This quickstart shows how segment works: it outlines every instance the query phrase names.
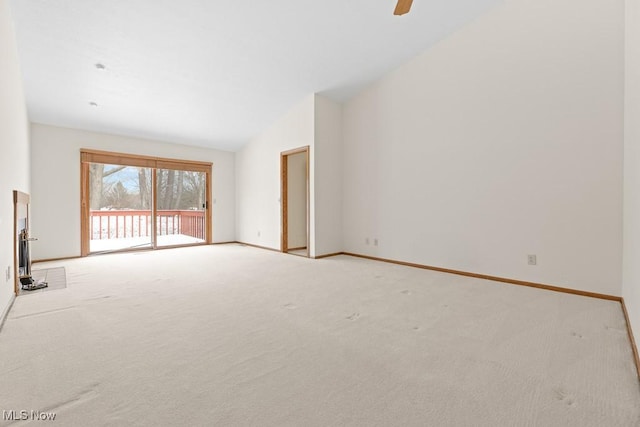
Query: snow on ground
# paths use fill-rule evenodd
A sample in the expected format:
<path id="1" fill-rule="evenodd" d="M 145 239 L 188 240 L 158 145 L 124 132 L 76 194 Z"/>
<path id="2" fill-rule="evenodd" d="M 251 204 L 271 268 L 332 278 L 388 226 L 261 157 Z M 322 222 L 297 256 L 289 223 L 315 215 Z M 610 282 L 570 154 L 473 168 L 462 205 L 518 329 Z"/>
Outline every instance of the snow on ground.
<path id="1" fill-rule="evenodd" d="M 136 248 L 151 247 L 151 237 L 136 237 L 90 240 L 90 252 L 100 252 Z M 157 237 L 159 247 L 166 246 L 203 243 L 206 241 L 194 237 L 181 234 L 175 234 L 173 235 L 165 235 Z"/>

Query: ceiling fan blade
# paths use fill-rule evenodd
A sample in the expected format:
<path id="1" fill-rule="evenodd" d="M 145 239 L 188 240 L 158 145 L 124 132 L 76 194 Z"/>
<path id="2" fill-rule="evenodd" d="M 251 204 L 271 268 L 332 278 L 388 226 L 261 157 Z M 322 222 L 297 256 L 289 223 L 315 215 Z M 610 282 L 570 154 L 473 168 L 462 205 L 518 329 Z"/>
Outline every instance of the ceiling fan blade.
<path id="1" fill-rule="evenodd" d="M 413 0 L 398 0 L 398 2 L 394 12 L 394 15 L 401 15 L 405 14 L 409 12 L 412 5 Z"/>

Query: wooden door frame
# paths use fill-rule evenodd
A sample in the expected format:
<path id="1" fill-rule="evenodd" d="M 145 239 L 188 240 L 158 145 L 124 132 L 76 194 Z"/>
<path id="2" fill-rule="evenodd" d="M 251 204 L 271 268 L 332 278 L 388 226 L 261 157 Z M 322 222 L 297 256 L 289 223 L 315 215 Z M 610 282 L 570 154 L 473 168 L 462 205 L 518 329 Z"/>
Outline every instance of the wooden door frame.
<path id="1" fill-rule="evenodd" d="M 18 205 L 22 204 L 26 205 L 27 217 L 27 230 L 29 227 L 29 210 L 30 198 L 29 194 L 14 190 L 13 193 L 14 210 L 13 231 L 13 265 L 14 287 L 14 292 L 17 297 L 19 290 L 19 277 L 18 252 L 18 245 L 19 245 L 17 232 L 18 224 Z"/>
<path id="2" fill-rule="evenodd" d="M 90 251 L 90 237 L 89 232 L 90 228 L 89 224 L 90 218 L 90 207 L 89 200 L 90 196 L 89 187 L 89 163 L 81 161 L 80 167 L 81 173 L 80 208 L 81 228 L 81 256 L 84 257 L 89 255 Z"/>
<path id="3" fill-rule="evenodd" d="M 81 217 L 81 257 L 90 255 L 90 248 L 89 223 L 90 219 L 89 192 L 89 163 L 116 164 L 135 167 L 146 167 L 151 169 L 152 175 L 152 183 L 151 187 L 152 195 L 151 220 L 152 233 L 151 249 L 165 249 L 177 247 L 205 245 L 212 244 L 213 240 L 212 221 L 212 197 L 213 163 L 205 162 L 121 153 L 81 148 L 80 154 L 81 188 L 80 195 Z M 156 224 L 157 205 L 156 194 L 156 169 L 167 169 L 167 168 L 205 173 L 205 205 L 204 209 L 205 215 L 205 242 L 192 244 L 163 246 L 157 247 Z M 129 249 L 117 250 L 121 252 L 148 250 L 144 249 Z"/>
<path id="4" fill-rule="evenodd" d="M 158 191 L 157 172 L 157 168 L 151 168 L 151 218 L 150 216 L 151 224 L 151 249 L 158 249 L 157 242 L 157 232 L 158 228 L 157 227 L 158 223 L 157 218 L 157 197 Z"/>
<path id="5" fill-rule="evenodd" d="M 310 258 L 310 185 L 309 172 L 310 168 L 309 159 L 310 146 L 309 145 L 281 152 L 280 158 L 281 178 L 281 252 L 285 253 L 289 252 L 288 241 L 288 157 L 296 154 L 305 153 L 305 160 L 306 166 L 305 170 L 306 178 L 306 240 L 307 244 L 306 252 L 306 256 Z"/>

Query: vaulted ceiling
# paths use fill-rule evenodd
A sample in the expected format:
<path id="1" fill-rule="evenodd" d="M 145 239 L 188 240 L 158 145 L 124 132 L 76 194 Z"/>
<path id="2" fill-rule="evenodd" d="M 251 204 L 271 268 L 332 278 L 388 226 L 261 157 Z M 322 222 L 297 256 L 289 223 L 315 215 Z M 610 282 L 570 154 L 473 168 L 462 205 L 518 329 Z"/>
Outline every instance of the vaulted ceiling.
<path id="1" fill-rule="evenodd" d="M 68 127 L 154 139 L 235 151 L 309 93 L 320 93 L 338 101 L 345 101 L 372 82 L 455 31 L 502 0 L 414 0 L 411 12 L 400 17 L 393 15 L 396 0 L 179 0 L 11 0 L 30 121 Z"/>

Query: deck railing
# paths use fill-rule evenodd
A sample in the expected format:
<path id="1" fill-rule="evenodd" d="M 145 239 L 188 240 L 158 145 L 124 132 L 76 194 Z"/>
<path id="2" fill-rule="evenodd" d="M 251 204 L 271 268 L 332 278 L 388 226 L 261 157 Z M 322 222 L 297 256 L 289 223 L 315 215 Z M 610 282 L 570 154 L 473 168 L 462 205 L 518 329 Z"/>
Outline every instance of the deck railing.
<path id="1" fill-rule="evenodd" d="M 90 235 L 92 240 L 141 237 L 149 237 L 151 233 L 151 211 L 147 210 L 91 210 L 90 215 Z M 205 240 L 205 222 L 204 211 L 192 210 L 158 210 L 156 219 L 157 235 L 173 235 L 180 234 L 190 236 L 198 239 Z"/>

